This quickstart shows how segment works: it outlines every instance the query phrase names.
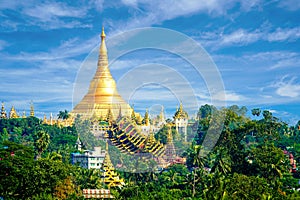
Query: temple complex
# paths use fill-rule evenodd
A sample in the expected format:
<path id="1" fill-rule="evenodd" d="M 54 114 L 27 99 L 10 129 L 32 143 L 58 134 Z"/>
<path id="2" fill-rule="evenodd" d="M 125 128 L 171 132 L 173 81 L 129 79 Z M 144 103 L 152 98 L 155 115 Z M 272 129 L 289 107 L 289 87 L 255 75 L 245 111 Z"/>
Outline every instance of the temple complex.
<path id="1" fill-rule="evenodd" d="M 9 113 L 8 112 L 8 116 L 3 102 L 2 103 L 0 117 L 0 119 L 4 119 L 11 118 L 9 119 L 20 118 L 26 118 L 27 116 L 26 115 L 24 110 L 22 113 L 22 115 L 19 115 L 17 111 L 14 106 L 12 106 Z M 30 116 L 27 117 L 30 117 L 34 117 L 34 107 L 32 102 L 31 101 L 30 112 Z"/>
<path id="2" fill-rule="evenodd" d="M 74 116 L 78 114 L 84 117 L 89 118 L 95 115 L 99 118 L 105 118 L 110 117 L 117 118 L 120 114 L 120 110 L 122 116 L 130 116 L 132 112 L 132 108 L 128 104 L 119 94 L 116 87 L 116 83 L 111 74 L 109 69 L 107 51 L 105 40 L 106 35 L 105 34 L 104 29 L 102 29 L 101 39 L 101 43 L 99 53 L 97 68 L 96 72 L 93 78 L 90 83 L 89 89 L 87 93 L 80 102 L 76 105 L 71 113 Z M 107 116 L 108 111 L 111 113 Z"/>

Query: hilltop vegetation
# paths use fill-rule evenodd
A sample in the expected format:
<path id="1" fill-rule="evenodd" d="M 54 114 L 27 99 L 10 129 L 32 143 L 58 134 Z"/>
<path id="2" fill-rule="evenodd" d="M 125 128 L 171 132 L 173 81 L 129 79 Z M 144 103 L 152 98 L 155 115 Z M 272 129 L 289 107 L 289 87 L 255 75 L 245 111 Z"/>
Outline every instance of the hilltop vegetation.
<path id="1" fill-rule="evenodd" d="M 296 190 L 300 188 L 299 182 L 300 176 L 299 170 L 295 170 L 290 158 L 292 154 L 296 163 L 300 163 L 300 121 L 296 124 L 291 126 L 275 117 L 271 112 L 258 109 L 252 109 L 253 119 L 246 116 L 247 108 L 235 106 L 219 109 L 209 105 L 204 105 L 199 109 L 198 118 L 198 127 L 193 141 L 181 156 L 185 156 L 187 160 L 186 165 L 174 165 L 157 173 L 152 172 L 136 173 L 119 172 L 125 180 L 127 185 L 123 188 L 113 188 L 112 192 L 116 199 L 266 199 L 289 199 L 300 198 L 300 194 Z M 70 164 L 70 152 L 77 152 L 75 145 L 79 132 L 83 136 L 87 149 L 104 143 L 97 142 L 88 129 L 89 125 L 87 121 L 78 121 L 81 125 L 79 130 L 74 127 L 61 127 L 42 124 L 40 120 L 34 117 L 14 119 L 0 119 L 0 197 L 10 199 L 83 199 L 81 191 L 85 188 L 103 188 L 107 187 L 101 182 L 101 171 L 84 169 Z M 210 149 L 202 143 L 207 137 L 211 137 L 210 132 L 212 120 L 223 122 L 214 148 Z M 166 129 L 162 129 L 155 137 L 165 141 Z"/>

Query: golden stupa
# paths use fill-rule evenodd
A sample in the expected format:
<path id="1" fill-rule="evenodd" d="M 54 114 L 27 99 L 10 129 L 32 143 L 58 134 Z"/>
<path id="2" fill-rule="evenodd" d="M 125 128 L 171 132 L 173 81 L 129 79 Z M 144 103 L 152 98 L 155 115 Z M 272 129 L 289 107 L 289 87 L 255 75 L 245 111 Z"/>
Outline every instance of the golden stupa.
<path id="1" fill-rule="evenodd" d="M 104 28 L 102 28 L 101 41 L 97 66 L 97 70 L 92 80 L 91 80 L 88 92 L 78 104 L 74 108 L 71 114 L 75 115 L 79 114 L 84 117 L 95 117 L 99 118 L 107 116 L 108 111 L 112 113 L 114 120 L 119 116 L 121 111 L 122 116 L 130 116 L 133 110 L 123 98 L 119 94 L 116 87 L 116 83 L 111 74 L 109 69 L 108 62 L 107 50 L 105 42 L 105 37 Z"/>
<path id="2" fill-rule="evenodd" d="M 101 168 L 103 172 L 102 179 L 104 183 L 109 187 L 107 188 L 116 187 L 122 187 L 125 185 L 124 180 L 120 178 L 113 165 L 110 158 L 108 148 L 108 144 L 106 141 L 106 148 L 105 157 Z"/>

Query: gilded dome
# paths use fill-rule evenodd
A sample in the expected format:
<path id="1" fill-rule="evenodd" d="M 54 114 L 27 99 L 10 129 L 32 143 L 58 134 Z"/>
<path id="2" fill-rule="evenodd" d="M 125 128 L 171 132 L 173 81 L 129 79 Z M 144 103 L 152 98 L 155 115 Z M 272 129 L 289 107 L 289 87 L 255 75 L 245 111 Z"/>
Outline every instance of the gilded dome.
<path id="1" fill-rule="evenodd" d="M 180 105 L 179 110 L 178 108 L 174 115 L 175 120 L 176 119 L 183 118 L 188 118 L 188 116 L 187 112 L 183 110 L 183 107 L 181 102 Z"/>

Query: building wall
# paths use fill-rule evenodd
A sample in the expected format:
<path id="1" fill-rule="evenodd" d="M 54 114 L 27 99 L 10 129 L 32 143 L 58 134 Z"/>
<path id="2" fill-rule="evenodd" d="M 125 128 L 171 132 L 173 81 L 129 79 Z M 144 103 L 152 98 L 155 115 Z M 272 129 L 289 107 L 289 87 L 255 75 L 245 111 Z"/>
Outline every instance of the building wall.
<path id="1" fill-rule="evenodd" d="M 93 151 L 86 150 L 83 154 L 77 153 L 73 153 L 72 156 L 72 164 L 76 164 L 78 163 L 81 167 L 89 169 L 100 169 L 103 163 L 105 155 L 105 151 L 100 149 L 102 148 L 100 147 L 95 147 L 95 150 Z"/>

